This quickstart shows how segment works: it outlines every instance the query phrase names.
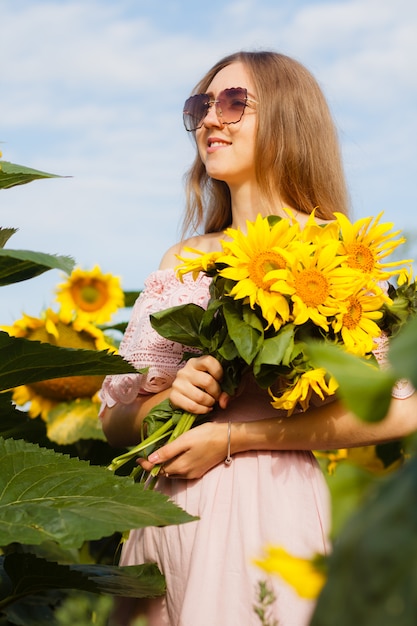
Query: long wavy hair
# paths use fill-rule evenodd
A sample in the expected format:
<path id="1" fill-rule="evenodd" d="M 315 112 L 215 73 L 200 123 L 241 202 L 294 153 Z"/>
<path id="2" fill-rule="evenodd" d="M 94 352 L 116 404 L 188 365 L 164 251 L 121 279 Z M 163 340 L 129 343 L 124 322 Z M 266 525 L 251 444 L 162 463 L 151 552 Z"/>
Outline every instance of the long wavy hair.
<path id="1" fill-rule="evenodd" d="M 334 211 L 348 214 L 348 196 L 337 132 L 326 100 L 317 82 L 310 72 L 299 62 L 283 54 L 267 51 L 241 51 L 225 57 L 215 64 L 194 88 L 192 94 L 206 92 L 215 75 L 225 67 L 235 62 L 243 63 L 250 75 L 257 93 L 257 126 L 255 152 L 257 181 L 259 186 L 261 207 L 264 212 L 273 213 L 273 200 L 277 195 L 292 208 L 308 214 L 315 208 L 317 218 L 332 219 Z M 182 234 L 192 231 L 199 231 L 203 225 L 205 233 L 220 232 L 232 223 L 230 190 L 225 182 L 210 178 L 197 151 L 195 159 L 185 177 L 186 187 L 186 208 Z"/>

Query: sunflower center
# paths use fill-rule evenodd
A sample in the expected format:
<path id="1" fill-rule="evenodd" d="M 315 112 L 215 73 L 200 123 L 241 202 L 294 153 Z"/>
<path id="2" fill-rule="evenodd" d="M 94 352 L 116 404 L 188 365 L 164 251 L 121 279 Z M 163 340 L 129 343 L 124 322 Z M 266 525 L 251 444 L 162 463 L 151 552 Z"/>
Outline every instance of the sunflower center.
<path id="1" fill-rule="evenodd" d="M 351 330 L 356 328 L 361 320 L 362 314 L 362 306 L 357 298 L 351 298 L 349 301 L 349 305 L 347 313 L 343 317 L 343 325 L 347 328 Z"/>
<path id="2" fill-rule="evenodd" d="M 75 304 L 79 309 L 90 312 L 101 309 L 107 302 L 109 296 L 107 286 L 103 281 L 92 279 L 80 279 L 71 286 L 71 294 Z"/>
<path id="3" fill-rule="evenodd" d="M 286 266 L 286 261 L 280 254 L 272 250 L 265 250 L 260 252 L 250 260 L 248 267 L 250 277 L 257 287 L 266 290 L 274 283 L 275 280 L 265 281 L 265 277 L 268 272 L 278 269 L 284 269 Z"/>
<path id="4" fill-rule="evenodd" d="M 369 273 L 373 271 L 375 264 L 375 259 L 373 254 L 371 250 L 367 247 L 362 244 L 355 244 L 350 246 L 348 251 L 349 255 L 347 262 L 349 266 L 355 269 L 359 269 L 366 273 Z"/>
<path id="5" fill-rule="evenodd" d="M 301 271 L 296 278 L 295 283 L 296 292 L 306 306 L 316 307 L 324 303 L 329 294 L 329 284 L 325 276 L 320 271 L 313 269 L 308 269 Z"/>

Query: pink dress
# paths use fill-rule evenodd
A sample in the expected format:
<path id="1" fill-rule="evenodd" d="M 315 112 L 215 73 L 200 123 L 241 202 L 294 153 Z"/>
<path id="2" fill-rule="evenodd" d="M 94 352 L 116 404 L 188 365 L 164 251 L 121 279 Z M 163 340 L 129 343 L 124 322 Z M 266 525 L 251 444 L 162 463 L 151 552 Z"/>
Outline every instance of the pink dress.
<path id="1" fill-rule="evenodd" d="M 147 562 L 156 562 L 166 578 L 167 596 L 151 601 L 148 626 L 260 626 L 260 620 L 254 610 L 259 582 L 265 580 L 273 590 L 276 599 L 271 608 L 270 620 L 277 619 L 279 626 L 307 626 L 314 607 L 312 602 L 301 599 L 292 588 L 276 576 L 270 577 L 252 561 L 261 558 L 267 545 L 281 546 L 293 555 L 309 558 L 316 554 L 327 552 L 330 517 L 327 485 L 313 455 L 307 451 L 255 451 L 234 455 L 230 466 L 221 463 L 197 480 L 160 478 L 156 487 L 188 512 L 199 517 L 199 521 L 161 528 L 152 527 L 132 531 L 123 547 L 120 565 L 132 565 Z M 150 275 L 135 306 L 120 349 L 124 357 L 138 367 L 150 366 L 147 375 L 122 375 L 106 377 L 102 391 L 103 404 L 130 403 L 140 394 L 154 393 L 169 387 L 180 365 L 183 346 L 163 339 L 150 327 L 149 313 L 190 301 L 205 307 L 208 300 L 209 278 L 202 276 L 195 281 L 188 275 L 181 284 L 172 269 L 156 271 Z M 234 420 L 240 422 L 277 416 L 276 410 L 271 407 L 268 394 L 254 385 L 231 403 L 227 410 L 213 413 L 213 419 L 219 421 Z"/>

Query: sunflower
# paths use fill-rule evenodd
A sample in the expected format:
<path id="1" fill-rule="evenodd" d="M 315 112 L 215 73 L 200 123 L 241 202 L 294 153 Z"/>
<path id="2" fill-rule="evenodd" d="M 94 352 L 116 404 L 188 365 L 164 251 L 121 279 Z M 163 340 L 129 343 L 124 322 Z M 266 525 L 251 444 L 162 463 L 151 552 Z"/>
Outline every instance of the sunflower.
<path id="1" fill-rule="evenodd" d="M 100 324 L 108 322 L 116 311 L 124 305 L 124 294 L 121 288 L 120 279 L 110 274 L 103 274 L 97 265 L 90 271 L 86 271 L 79 268 L 74 269 L 67 281 L 57 286 L 56 300 L 61 306 L 61 318 L 67 322 L 71 321 L 75 316 L 79 319 Z"/>
<path id="2" fill-rule="evenodd" d="M 382 212 L 375 217 L 368 217 L 360 219 L 352 223 L 342 213 L 335 213 L 336 219 L 340 226 L 341 236 L 341 254 L 347 255 L 347 263 L 349 267 L 357 269 L 370 277 L 376 282 L 380 280 L 385 280 L 401 271 L 401 266 L 412 261 L 393 261 L 389 263 L 381 262 L 384 258 L 391 254 L 397 247 L 406 241 L 404 237 L 395 239 L 400 231 L 391 232 L 393 223 L 380 223 Z"/>
<path id="3" fill-rule="evenodd" d="M 306 323 L 309 319 L 316 325 L 328 331 L 330 318 L 341 312 L 345 312 L 347 307 L 346 300 L 361 277 L 359 271 L 343 265 L 344 257 L 338 254 L 340 244 L 339 241 L 330 240 L 324 242 L 322 246 L 307 244 L 298 247 L 296 261 L 284 281 L 276 271 L 271 271 L 265 278 L 270 281 L 272 291 L 276 291 L 290 296 L 293 303 L 294 325 L 300 325 Z"/>
<path id="4" fill-rule="evenodd" d="M 386 303 L 391 301 L 378 286 L 368 285 L 367 287 L 363 287 L 347 298 L 347 311 L 338 313 L 332 325 L 335 332 L 340 332 L 344 345 L 349 352 L 362 356 L 373 351 L 375 346 L 374 339 L 380 335 L 381 330 L 375 321 L 382 319 L 383 315 L 382 307 Z"/>
<path id="5" fill-rule="evenodd" d="M 40 319 L 26 315 L 11 326 L 2 327 L 10 336 L 21 337 L 62 347 L 96 350 L 115 350 L 114 346 L 107 342 L 106 338 L 102 331 L 87 322 L 78 319 L 68 323 L 64 317 L 48 308 Z M 30 403 L 28 412 L 31 417 L 36 417 L 40 415 L 46 421 L 51 410 L 55 408 L 57 404 L 83 398 L 94 398 L 99 390 L 104 376 L 73 376 L 41 381 L 13 389 L 13 399 L 18 406 Z"/>
<path id="6" fill-rule="evenodd" d="M 323 401 L 326 397 L 334 394 L 338 386 L 336 380 L 332 377 L 329 378 L 324 368 L 315 368 L 304 372 L 295 377 L 295 382 L 287 383 L 287 388 L 279 396 L 275 396 L 270 388 L 269 392 L 273 400 L 271 404 L 274 408 L 286 410 L 289 417 L 298 405 L 304 411 L 308 408 L 311 397 L 315 392 Z"/>
<path id="7" fill-rule="evenodd" d="M 268 219 L 258 215 L 254 223 L 247 222 L 247 234 L 243 233 L 240 229 L 227 229 L 224 234 L 231 239 L 222 241 L 224 253 L 218 260 L 218 264 L 226 264 L 225 268 L 219 270 L 219 275 L 236 282 L 229 294 L 234 298 L 247 300 L 252 308 L 258 305 L 269 328 L 272 324 L 277 331 L 290 317 L 290 311 L 287 298 L 281 294 L 270 290 L 273 282 L 266 278 L 267 274 L 274 270 L 277 276 L 285 280 L 288 272 L 288 267 L 294 264 L 296 260 L 297 238 L 300 233 L 298 223 L 292 223 L 287 219 L 282 219 L 271 224 Z"/>
<path id="8" fill-rule="evenodd" d="M 297 557 L 288 553 L 285 549 L 275 546 L 268 546 L 266 549 L 266 557 L 262 560 L 255 560 L 255 563 L 265 571 L 279 576 L 294 588 L 300 597 L 313 600 L 318 597 L 326 581 L 326 577 L 323 571 L 323 567 L 319 565 L 320 557 L 309 559 Z"/>
<path id="9" fill-rule="evenodd" d="M 209 274 L 211 270 L 215 268 L 216 261 L 223 254 L 219 251 L 204 253 L 197 249 L 190 247 L 184 247 L 184 252 L 186 252 L 197 255 L 195 258 L 187 257 L 176 255 L 179 260 L 182 261 L 182 265 L 176 266 L 176 272 L 180 279 L 186 274 L 192 273 L 193 281 L 197 279 L 198 275 L 202 272 Z"/>
<path id="10" fill-rule="evenodd" d="M 323 244 L 324 241 L 331 240 L 338 240 L 340 233 L 340 227 L 336 219 L 323 224 L 316 221 L 314 210 L 310 215 L 301 232 L 300 235 L 301 240 L 308 242 Z"/>

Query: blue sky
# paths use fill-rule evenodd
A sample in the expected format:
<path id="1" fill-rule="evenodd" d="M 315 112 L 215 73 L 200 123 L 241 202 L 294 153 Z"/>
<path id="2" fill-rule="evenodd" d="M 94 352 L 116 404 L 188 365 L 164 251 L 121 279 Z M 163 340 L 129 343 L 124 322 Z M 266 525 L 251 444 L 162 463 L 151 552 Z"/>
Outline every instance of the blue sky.
<path id="1" fill-rule="evenodd" d="M 384 218 L 406 232 L 415 257 L 417 229 L 417 5 L 415 0 L 351 0 L 336 1 L 292 0 L 212 0 L 208 2 L 139 0 L 2 0 L 0 8 L 0 39 L 3 45 L 0 78 L 0 146 L 5 160 L 71 177 L 44 181 L 1 192 L 1 226 L 20 228 L 8 246 L 71 255 L 84 270 L 99 264 L 103 271 L 121 276 L 124 289 L 140 289 L 147 274 L 157 267 L 165 250 L 177 240 L 184 202 L 183 175 L 193 157 L 192 145 L 182 126 L 181 105 L 198 79 L 221 56 L 240 49 L 273 49 L 297 58 L 313 72 L 328 98 L 340 135 L 354 218 L 384 212 Z M 52 289 L 63 278 L 55 271 L 41 277 L 0 290 L 0 323 L 7 324 L 25 312 L 35 316 L 52 303 Z"/>

